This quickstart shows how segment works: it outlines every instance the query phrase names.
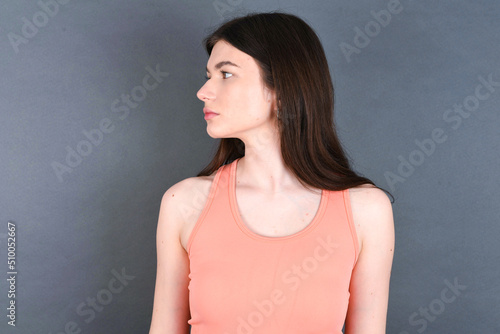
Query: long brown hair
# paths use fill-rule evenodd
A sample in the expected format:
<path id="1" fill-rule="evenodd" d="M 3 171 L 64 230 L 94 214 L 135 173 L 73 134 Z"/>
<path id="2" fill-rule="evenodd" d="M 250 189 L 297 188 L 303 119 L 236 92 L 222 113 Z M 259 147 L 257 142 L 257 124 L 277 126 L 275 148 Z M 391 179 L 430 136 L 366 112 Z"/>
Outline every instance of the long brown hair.
<path id="1" fill-rule="evenodd" d="M 336 133 L 333 114 L 334 100 L 334 90 L 325 53 L 318 37 L 311 27 L 297 16 L 281 12 L 251 13 L 224 23 L 202 41 L 209 57 L 215 44 L 222 40 L 254 58 L 259 66 L 264 85 L 271 91 L 275 91 L 279 109 L 278 129 L 280 137 L 282 155 L 285 166 L 294 173 L 302 185 L 323 189 L 338 191 L 368 183 L 392 195 L 384 189 L 377 186 L 369 179 L 360 175 L 353 171 Z M 197 176 L 209 176 L 220 167 L 244 156 L 244 144 L 239 138 L 221 138 L 216 152 L 212 160 Z"/>

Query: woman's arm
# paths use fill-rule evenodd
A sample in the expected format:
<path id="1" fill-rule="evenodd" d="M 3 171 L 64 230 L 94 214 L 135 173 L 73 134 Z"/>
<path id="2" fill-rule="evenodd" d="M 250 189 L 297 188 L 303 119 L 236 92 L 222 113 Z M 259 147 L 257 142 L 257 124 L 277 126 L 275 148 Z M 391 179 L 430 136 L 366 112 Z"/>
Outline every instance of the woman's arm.
<path id="1" fill-rule="evenodd" d="M 183 223 L 182 216 L 178 209 L 182 207 L 179 202 L 183 201 L 182 190 L 182 181 L 168 189 L 162 198 L 160 208 L 156 239 L 157 259 L 157 271 L 152 318 L 149 334 L 189 334 L 189 326 L 187 322 L 189 318 L 188 287 L 189 262 L 187 254 L 180 241 L 181 227 Z"/>
<path id="2" fill-rule="evenodd" d="M 363 186 L 350 189 L 351 206 L 353 215 L 353 219 L 360 242 L 360 254 L 352 274 L 350 286 L 350 298 L 345 327 L 345 334 L 381 334 L 386 333 L 386 325 L 390 278 L 395 244 L 393 215 L 391 202 L 385 193 L 380 189 L 368 186 Z"/>

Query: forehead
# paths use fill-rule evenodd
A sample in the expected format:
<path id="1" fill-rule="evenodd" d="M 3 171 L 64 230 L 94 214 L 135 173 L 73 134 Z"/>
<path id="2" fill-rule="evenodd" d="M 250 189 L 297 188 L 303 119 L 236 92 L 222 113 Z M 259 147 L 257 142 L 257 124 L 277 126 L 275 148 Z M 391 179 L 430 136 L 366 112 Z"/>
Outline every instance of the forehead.
<path id="1" fill-rule="evenodd" d="M 216 42 L 213 48 L 211 54 L 207 63 L 207 70 L 212 70 L 216 65 L 218 69 L 223 66 L 221 62 L 230 62 L 225 64 L 226 65 L 232 63 L 236 65 L 241 69 L 248 70 L 254 70 L 257 65 L 254 59 L 249 55 L 241 51 L 223 40 Z"/>

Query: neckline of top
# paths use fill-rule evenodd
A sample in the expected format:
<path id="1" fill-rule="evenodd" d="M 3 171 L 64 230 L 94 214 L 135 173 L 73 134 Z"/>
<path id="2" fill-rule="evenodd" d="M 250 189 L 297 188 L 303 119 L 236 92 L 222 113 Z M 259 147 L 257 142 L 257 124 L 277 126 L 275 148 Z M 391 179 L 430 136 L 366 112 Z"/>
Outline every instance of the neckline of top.
<path id="1" fill-rule="evenodd" d="M 323 188 L 321 191 L 321 197 L 319 206 L 313 218 L 308 225 L 299 231 L 290 235 L 273 237 L 262 235 L 250 230 L 243 221 L 238 208 L 236 197 L 236 171 L 238 162 L 241 158 L 236 158 L 229 166 L 229 200 L 232 213 L 239 228 L 247 235 L 254 239 L 265 241 L 276 241 L 287 240 L 300 237 L 315 228 L 321 219 L 325 211 L 326 207 L 328 193 Z"/>

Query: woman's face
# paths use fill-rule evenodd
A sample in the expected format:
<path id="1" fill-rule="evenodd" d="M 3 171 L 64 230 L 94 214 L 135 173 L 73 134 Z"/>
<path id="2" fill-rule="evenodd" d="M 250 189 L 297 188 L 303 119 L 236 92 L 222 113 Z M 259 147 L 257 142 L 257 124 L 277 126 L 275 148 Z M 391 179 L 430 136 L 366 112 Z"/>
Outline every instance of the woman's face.
<path id="1" fill-rule="evenodd" d="M 259 134 L 261 130 L 268 130 L 272 123 L 272 113 L 274 94 L 270 93 L 263 85 L 258 66 L 252 57 L 222 40 L 215 44 L 207 64 L 207 81 L 197 93 L 197 97 L 204 102 L 205 107 L 219 115 L 207 120 L 207 132 L 213 138 L 239 138 L 244 141 L 254 135 Z"/>

